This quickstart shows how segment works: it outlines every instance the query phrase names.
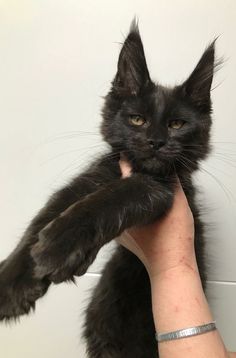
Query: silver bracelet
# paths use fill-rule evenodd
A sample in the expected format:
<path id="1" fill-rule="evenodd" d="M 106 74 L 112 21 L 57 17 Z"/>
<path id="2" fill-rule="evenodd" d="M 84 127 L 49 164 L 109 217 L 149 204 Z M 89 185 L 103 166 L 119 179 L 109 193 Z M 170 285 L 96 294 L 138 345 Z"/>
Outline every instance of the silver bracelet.
<path id="1" fill-rule="evenodd" d="M 194 336 L 203 334 L 212 331 L 216 330 L 216 322 L 214 321 L 207 324 L 202 325 L 188 328 L 166 333 L 156 333 L 156 339 L 158 342 L 162 342 L 167 341 L 180 339 Z"/>

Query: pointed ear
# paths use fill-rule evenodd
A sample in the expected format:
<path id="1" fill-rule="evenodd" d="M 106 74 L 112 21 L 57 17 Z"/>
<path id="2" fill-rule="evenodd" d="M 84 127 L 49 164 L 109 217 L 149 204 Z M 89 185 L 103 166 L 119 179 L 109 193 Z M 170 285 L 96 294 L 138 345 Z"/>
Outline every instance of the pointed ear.
<path id="1" fill-rule="evenodd" d="M 122 95 L 136 95 L 151 82 L 147 66 L 142 42 L 139 31 L 138 26 L 136 19 L 134 19 L 131 25 L 129 33 L 124 43 L 119 56 L 117 73 L 113 82 L 113 89 L 117 94 Z"/>
<path id="2" fill-rule="evenodd" d="M 202 56 L 200 60 L 192 73 L 188 79 L 184 83 L 181 87 L 182 87 L 185 96 L 187 96 L 190 100 L 197 108 L 203 112 L 209 113 L 211 110 L 211 102 L 210 93 L 214 72 L 219 63 L 215 63 L 215 39 L 205 51 Z"/>

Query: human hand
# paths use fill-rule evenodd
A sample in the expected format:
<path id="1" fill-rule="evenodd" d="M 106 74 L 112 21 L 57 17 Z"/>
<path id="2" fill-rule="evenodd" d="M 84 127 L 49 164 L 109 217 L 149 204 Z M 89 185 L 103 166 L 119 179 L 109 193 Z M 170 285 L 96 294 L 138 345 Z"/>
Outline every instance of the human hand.
<path id="1" fill-rule="evenodd" d="M 142 227 L 134 227 L 126 231 L 118 238 L 118 242 L 134 253 L 142 261 L 151 277 L 170 270 L 179 266 L 190 269 L 197 270 L 194 248 L 194 223 L 192 214 L 180 182 L 178 180 L 173 205 L 167 214 L 152 224 Z M 128 162 L 122 159 L 120 165 L 123 177 L 132 176 L 132 168 Z"/>
<path id="2" fill-rule="evenodd" d="M 212 322 L 213 318 L 203 291 L 196 261 L 194 246 L 194 223 L 193 216 L 180 182 L 178 181 L 172 207 L 167 214 L 152 224 L 141 227 L 134 227 L 124 232 L 118 240 L 121 244 L 138 256 L 145 266 L 149 274 L 151 284 L 153 317 L 157 331 L 164 332 L 176 330 L 182 327 L 190 327 L 194 325 L 199 325 L 205 322 Z M 217 357 L 236 358 L 236 353 L 227 352 L 218 331 L 214 331 L 205 335 L 200 335 L 191 340 L 178 340 L 174 345 L 168 344 L 163 344 L 159 345 L 159 353 L 160 357 L 189 357 L 189 352 L 191 352 L 197 357 Z M 132 169 L 128 162 L 122 159 L 120 165 L 123 177 L 132 175 Z"/>

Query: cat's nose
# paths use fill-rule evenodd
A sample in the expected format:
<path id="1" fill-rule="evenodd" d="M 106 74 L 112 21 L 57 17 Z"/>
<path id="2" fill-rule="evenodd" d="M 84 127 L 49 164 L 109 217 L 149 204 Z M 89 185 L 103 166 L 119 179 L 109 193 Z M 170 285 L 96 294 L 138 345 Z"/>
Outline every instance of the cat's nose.
<path id="1" fill-rule="evenodd" d="M 163 140 L 150 140 L 152 139 L 148 140 L 148 143 L 152 149 L 158 150 L 159 149 L 163 146 L 165 145 L 165 141 Z"/>

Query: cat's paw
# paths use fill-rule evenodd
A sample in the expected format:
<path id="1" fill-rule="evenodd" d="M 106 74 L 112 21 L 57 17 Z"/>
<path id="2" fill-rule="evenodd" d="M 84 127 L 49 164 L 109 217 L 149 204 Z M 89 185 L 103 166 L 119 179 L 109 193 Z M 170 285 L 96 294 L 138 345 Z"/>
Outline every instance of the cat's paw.
<path id="1" fill-rule="evenodd" d="M 72 220 L 66 216 L 61 216 L 55 219 L 42 230 L 38 233 L 38 242 L 31 248 L 31 254 L 36 264 L 35 269 L 35 277 L 41 278 L 48 277 L 50 281 L 57 283 L 68 280 L 73 279 L 73 276 L 79 276 L 83 275 L 94 260 L 100 247 L 96 246 L 94 224 L 88 214 L 81 217 L 77 216 L 75 220 Z"/>
<path id="2" fill-rule="evenodd" d="M 26 271 L 21 273 L 14 271 L 14 265 L 8 264 L 7 260 L 0 264 L 0 321 L 16 320 L 19 316 L 27 314 L 35 309 L 35 301 L 39 298 L 43 296 L 46 292 L 49 286 L 49 282 L 47 279 L 41 280 L 36 279 L 32 277 L 32 272 Z M 16 267 L 17 270 L 17 264 Z"/>

